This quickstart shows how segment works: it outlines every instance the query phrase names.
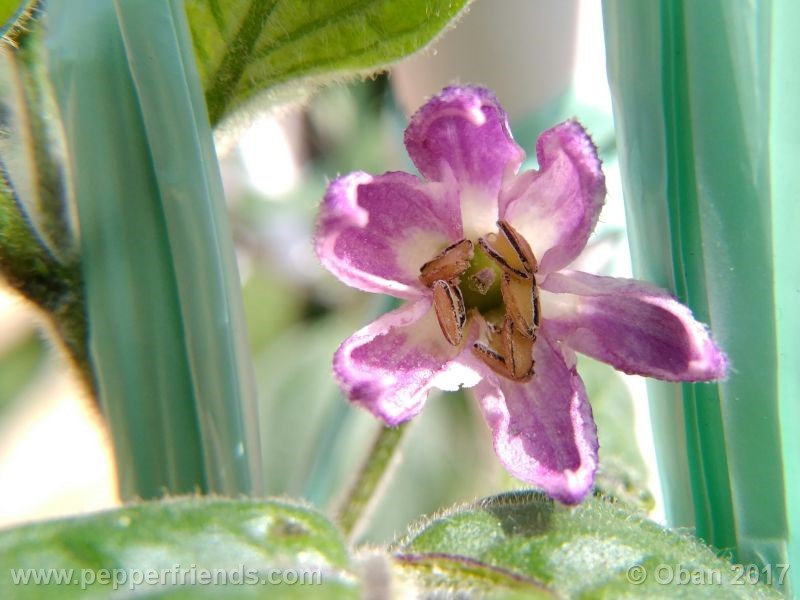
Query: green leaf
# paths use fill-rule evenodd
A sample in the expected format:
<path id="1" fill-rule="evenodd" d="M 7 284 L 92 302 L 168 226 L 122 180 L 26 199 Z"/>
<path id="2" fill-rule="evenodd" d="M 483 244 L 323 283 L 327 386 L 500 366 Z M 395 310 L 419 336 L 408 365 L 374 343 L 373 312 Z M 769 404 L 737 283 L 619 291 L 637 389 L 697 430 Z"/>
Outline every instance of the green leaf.
<path id="1" fill-rule="evenodd" d="M 0 273 L 13 288 L 45 311 L 54 312 L 68 292 L 68 282 L 72 276 L 69 269 L 60 264 L 43 243 L 28 220 L 20 201 L 10 182 L 4 163 L 0 159 Z"/>
<path id="2" fill-rule="evenodd" d="M 185 498 L 159 503 L 146 503 L 95 515 L 21 527 L 0 533 L 0 598 L 61 598 L 108 597 L 113 588 L 112 581 L 103 586 L 99 580 L 104 569 L 116 575 L 120 595 L 136 592 L 163 597 L 187 597 L 356 598 L 359 590 L 350 569 L 348 553 L 339 533 L 325 517 L 308 508 L 282 501 L 239 501 L 214 499 Z M 14 585 L 13 579 L 22 569 L 72 569 L 72 585 Z M 232 585 L 200 585 L 201 572 L 228 571 Z M 132 586 L 137 575 L 149 571 L 164 573 L 160 590 L 148 585 Z M 280 579 L 278 572 L 297 573 L 306 584 L 265 586 L 272 571 L 272 580 Z M 239 572 L 245 577 L 257 572 L 259 584 L 234 584 Z M 98 581 L 87 587 L 80 584 L 96 576 Z M 198 585 L 191 585 L 192 570 L 198 578 Z M 175 570 L 185 570 L 182 582 Z M 292 579 L 287 575 L 283 580 L 288 584 Z"/>
<path id="3" fill-rule="evenodd" d="M 3 412 L 16 397 L 31 381 L 41 367 L 45 356 L 45 346 L 36 334 L 30 334 L 10 348 L 0 354 L 0 422 L 2 422 Z"/>
<path id="4" fill-rule="evenodd" d="M 556 594 L 546 588 L 541 582 L 506 569 L 494 566 L 466 557 L 437 553 L 411 554 L 395 556 L 395 571 L 411 581 L 416 581 L 429 595 L 445 594 L 453 591 L 470 596 L 508 599 L 513 598 L 557 598 Z"/>
<path id="5" fill-rule="evenodd" d="M 42 41 L 35 23 L 25 23 L 25 35 L 16 36 L 13 49 L 0 49 L 0 197 L 0 267 L 0 271 L 15 289 L 45 311 L 61 344 L 89 390 L 95 386 L 88 357 L 83 291 L 63 167 L 60 130 L 54 117 L 55 107 L 46 78 Z"/>
<path id="6" fill-rule="evenodd" d="M 13 46 L 16 42 L 20 34 L 25 31 L 25 26 L 28 20 L 32 17 L 34 10 L 39 3 L 39 0 L 0 0 L 0 49 L 6 43 Z"/>
<path id="7" fill-rule="evenodd" d="M 0 126 L 0 155 L 22 206 L 34 229 L 52 254 L 64 263 L 77 263 L 77 253 L 63 166 L 63 141 L 56 116 L 57 111 L 46 76 L 46 63 L 40 27 L 36 27 L 18 43 L 17 49 L 0 52 L 0 112 L 2 119 Z"/>
<path id="8" fill-rule="evenodd" d="M 708 584 L 692 586 L 692 597 L 778 598 L 781 594 L 763 585 L 752 585 L 730 564 L 716 556 L 714 552 L 690 536 L 666 530 L 617 504 L 594 497 L 575 508 L 559 505 L 539 494 L 531 492 L 512 492 L 458 508 L 424 523 L 410 536 L 396 545 L 394 551 L 404 573 L 417 578 L 419 584 L 441 586 L 443 577 L 458 581 L 464 568 L 458 566 L 459 561 L 468 566 L 468 577 L 478 577 L 478 567 L 486 569 L 484 576 L 488 583 L 494 573 L 502 572 L 522 580 L 538 582 L 560 595 L 571 597 L 618 598 L 630 593 L 647 597 L 687 597 L 686 576 L 705 577 Z M 648 576 L 636 586 L 629 581 L 642 573 L 631 567 L 642 567 Z M 415 562 L 425 568 L 411 569 Z"/>
<path id="9" fill-rule="evenodd" d="M 269 92 L 271 100 L 292 96 L 303 89 L 345 78 L 372 73 L 426 45 L 459 13 L 469 0 L 409 0 L 402 2 L 391 0 L 317 0 L 313 2 L 293 2 L 286 0 L 238 0 L 227 2 L 216 0 L 187 0 L 186 6 L 212 125 L 216 124 L 234 107 L 251 98 L 258 92 Z"/>

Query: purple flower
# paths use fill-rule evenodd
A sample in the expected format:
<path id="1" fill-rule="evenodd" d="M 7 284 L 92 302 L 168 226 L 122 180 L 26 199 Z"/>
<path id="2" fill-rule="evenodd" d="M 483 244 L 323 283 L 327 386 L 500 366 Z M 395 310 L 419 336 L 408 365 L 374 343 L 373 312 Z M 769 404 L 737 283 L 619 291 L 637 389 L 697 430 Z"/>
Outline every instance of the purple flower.
<path id="1" fill-rule="evenodd" d="M 598 276 L 565 269 L 583 249 L 596 224 L 607 191 L 595 146 L 577 121 L 567 121 L 541 134 L 536 149 L 540 169 L 516 173 L 526 155 L 511 137 L 505 113 L 491 92 L 478 87 L 449 87 L 433 98 L 414 115 L 405 133 L 405 146 L 424 179 L 398 171 L 376 176 L 357 171 L 332 181 L 322 204 L 315 244 L 321 263 L 346 284 L 369 292 L 384 293 L 407 301 L 359 331 L 343 343 L 334 356 L 334 371 L 348 398 L 393 427 L 419 413 L 431 387 L 448 390 L 472 386 L 490 428 L 498 457 L 511 475 L 540 488 L 563 503 L 579 503 L 591 489 L 597 464 L 598 442 L 592 412 L 576 367 L 575 350 L 627 372 L 673 381 L 707 381 L 725 376 L 727 360 L 689 310 L 667 293 L 643 282 Z"/>

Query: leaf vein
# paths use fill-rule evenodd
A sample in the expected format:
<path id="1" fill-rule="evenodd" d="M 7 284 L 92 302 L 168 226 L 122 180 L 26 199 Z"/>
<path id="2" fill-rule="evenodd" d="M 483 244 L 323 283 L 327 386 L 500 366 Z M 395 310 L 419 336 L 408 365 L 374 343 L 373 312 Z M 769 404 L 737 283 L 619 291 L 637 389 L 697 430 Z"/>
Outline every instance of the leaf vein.
<path id="1" fill-rule="evenodd" d="M 361 0 L 344 7 L 338 11 L 324 15 L 314 20 L 310 21 L 297 29 L 286 33 L 283 39 L 277 40 L 272 40 L 258 49 L 254 52 L 254 57 L 259 60 L 266 58 L 276 50 L 287 47 L 301 40 L 311 34 L 330 26 L 338 25 L 343 21 L 374 4 L 380 4 L 384 0 Z"/>
<path id="2" fill-rule="evenodd" d="M 368 54 L 383 45 L 388 41 L 397 41 L 411 34 L 417 33 L 419 29 L 415 26 L 394 32 L 394 37 L 378 40 L 360 48 L 348 48 L 346 53 L 332 56 L 322 59 L 309 60 L 296 63 L 282 70 L 271 72 L 262 77 L 255 77 L 250 80 L 248 87 L 253 88 L 263 87 L 280 83 L 296 74 L 316 68 L 324 68 L 346 59 L 357 59 Z M 374 69 L 379 70 L 382 66 L 378 64 Z"/>
<path id="3" fill-rule="evenodd" d="M 213 125 L 223 116 L 247 65 L 251 61 L 255 45 L 265 26 L 268 22 L 279 0 L 252 0 L 249 7 L 240 24 L 235 36 L 228 45 L 218 68 L 210 80 L 211 82 L 206 97 L 210 121 Z"/>
<path id="4" fill-rule="evenodd" d="M 207 0 L 210 12 L 219 32 L 224 34 L 226 30 L 225 17 L 218 0 Z"/>

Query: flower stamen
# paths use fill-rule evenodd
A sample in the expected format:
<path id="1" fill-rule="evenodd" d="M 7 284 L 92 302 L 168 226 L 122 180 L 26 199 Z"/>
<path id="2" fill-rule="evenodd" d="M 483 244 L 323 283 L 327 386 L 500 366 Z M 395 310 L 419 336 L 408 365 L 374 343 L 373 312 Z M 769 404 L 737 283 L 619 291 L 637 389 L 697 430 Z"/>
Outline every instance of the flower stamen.
<path id="1" fill-rule="evenodd" d="M 536 340 L 535 336 L 531 337 L 527 336 L 516 327 L 512 319 L 507 315 L 503 327 L 502 336 L 506 359 L 506 364 L 512 375 L 512 379 L 522 382 L 530 380 L 534 373 L 533 345 Z"/>
<path id="2" fill-rule="evenodd" d="M 433 285 L 433 304 L 440 327 L 447 341 L 452 345 L 457 346 L 461 342 L 467 318 L 463 297 L 458 285 L 442 280 L 436 280 Z"/>
<path id="3" fill-rule="evenodd" d="M 422 265 L 419 280 L 427 287 L 432 287 L 436 281 L 453 281 L 462 275 L 469 267 L 474 254 L 474 245 L 470 239 L 462 239 L 446 248 L 435 257 Z"/>
<path id="4" fill-rule="evenodd" d="M 478 243 L 487 255 L 503 269 L 523 279 L 531 279 L 538 268 L 538 264 L 528 243 L 510 224 L 502 220 L 498 220 L 497 225 L 501 235 L 493 233 L 479 239 Z"/>
<path id="5" fill-rule="evenodd" d="M 497 223 L 499 234 L 493 233 L 478 240 L 480 247 L 501 269 L 500 291 L 505 312 L 502 328 L 489 323 L 490 347 L 480 342 L 473 344 L 473 353 L 497 373 L 514 381 L 527 382 L 534 374 L 533 349 L 541 317 L 539 294 L 535 275 L 538 269 L 538 263 L 527 240 L 506 221 L 500 219 Z"/>
<path id="6" fill-rule="evenodd" d="M 538 263 L 532 250 L 526 239 L 514 228 L 509 223 L 504 220 L 498 220 L 497 226 L 505 239 L 513 249 L 528 274 L 532 276 L 538 269 Z"/>
<path id="7" fill-rule="evenodd" d="M 480 342 L 475 342 L 472 349 L 474 354 L 485 364 L 495 372 L 509 379 L 514 379 L 513 375 L 507 365 L 505 358 L 499 353 Z"/>
<path id="8" fill-rule="evenodd" d="M 537 284 L 534 276 L 526 280 L 522 280 L 513 276 L 507 272 L 503 272 L 501 282 L 501 294 L 508 314 L 519 332 L 529 338 L 534 339 L 540 324 L 540 303 Z"/>
<path id="9" fill-rule="evenodd" d="M 507 221 L 498 220 L 498 233 L 491 233 L 478 239 L 479 247 L 486 255 L 476 254 L 473 242 L 468 239 L 459 240 L 422 265 L 419 278 L 432 292 L 433 305 L 441 331 L 448 343 L 454 346 L 461 344 L 468 317 L 468 310 L 483 316 L 482 322 L 486 324 L 489 343 L 475 342 L 472 349 L 476 356 L 494 371 L 504 377 L 516 381 L 525 382 L 533 376 L 534 368 L 533 349 L 540 322 L 540 303 L 535 274 L 539 266 L 529 244 Z M 470 304 L 466 304 L 460 287 L 462 278 L 469 272 L 467 281 Z M 479 299 L 469 295 L 470 290 L 481 295 Z M 480 267 L 487 258 L 489 267 Z M 493 287 L 495 296 L 487 295 Z"/>

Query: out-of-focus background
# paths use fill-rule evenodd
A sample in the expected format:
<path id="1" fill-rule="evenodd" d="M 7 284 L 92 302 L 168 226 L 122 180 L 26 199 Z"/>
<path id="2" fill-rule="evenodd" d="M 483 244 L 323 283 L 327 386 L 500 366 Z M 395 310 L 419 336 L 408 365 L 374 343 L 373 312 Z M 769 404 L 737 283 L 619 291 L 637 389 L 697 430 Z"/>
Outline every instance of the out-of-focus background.
<path id="1" fill-rule="evenodd" d="M 568 117 L 578 117 L 591 132 L 603 157 L 609 192 L 599 225 L 577 268 L 619 276 L 631 276 L 605 66 L 600 3 L 595 0 L 476 0 L 456 28 L 446 33 L 433 47 L 369 81 L 326 88 L 302 106 L 254 117 L 247 129 L 218 131 L 217 140 L 236 244 L 258 386 L 267 494 L 302 496 L 323 508 L 331 506 L 364 454 L 378 425 L 369 415 L 348 406 L 336 388 L 330 369 L 331 354 L 343 339 L 390 306 L 386 300 L 345 287 L 320 267 L 312 251 L 315 212 L 328 180 L 343 172 L 360 171 L 413 170 L 401 142 L 407 118 L 427 97 L 449 83 L 478 83 L 493 88 L 509 113 L 515 137 L 531 156 L 538 132 Z M 45 334 L 30 307 L 0 287 L 0 528 L 39 519 L 107 508 L 118 504 L 114 468 L 104 423 Z M 520 485 L 505 474 L 493 455 L 488 431 L 468 393 L 434 394 L 406 440 L 403 459 L 364 539 L 387 540 L 420 515 L 444 506 Z M 581 366 L 600 429 L 602 470 L 599 482 L 603 489 L 650 505 L 657 520 L 661 514 L 643 381 L 587 360 Z M 652 500 L 636 491 L 649 488 Z M 535 156 L 525 166 L 535 167 Z"/>

